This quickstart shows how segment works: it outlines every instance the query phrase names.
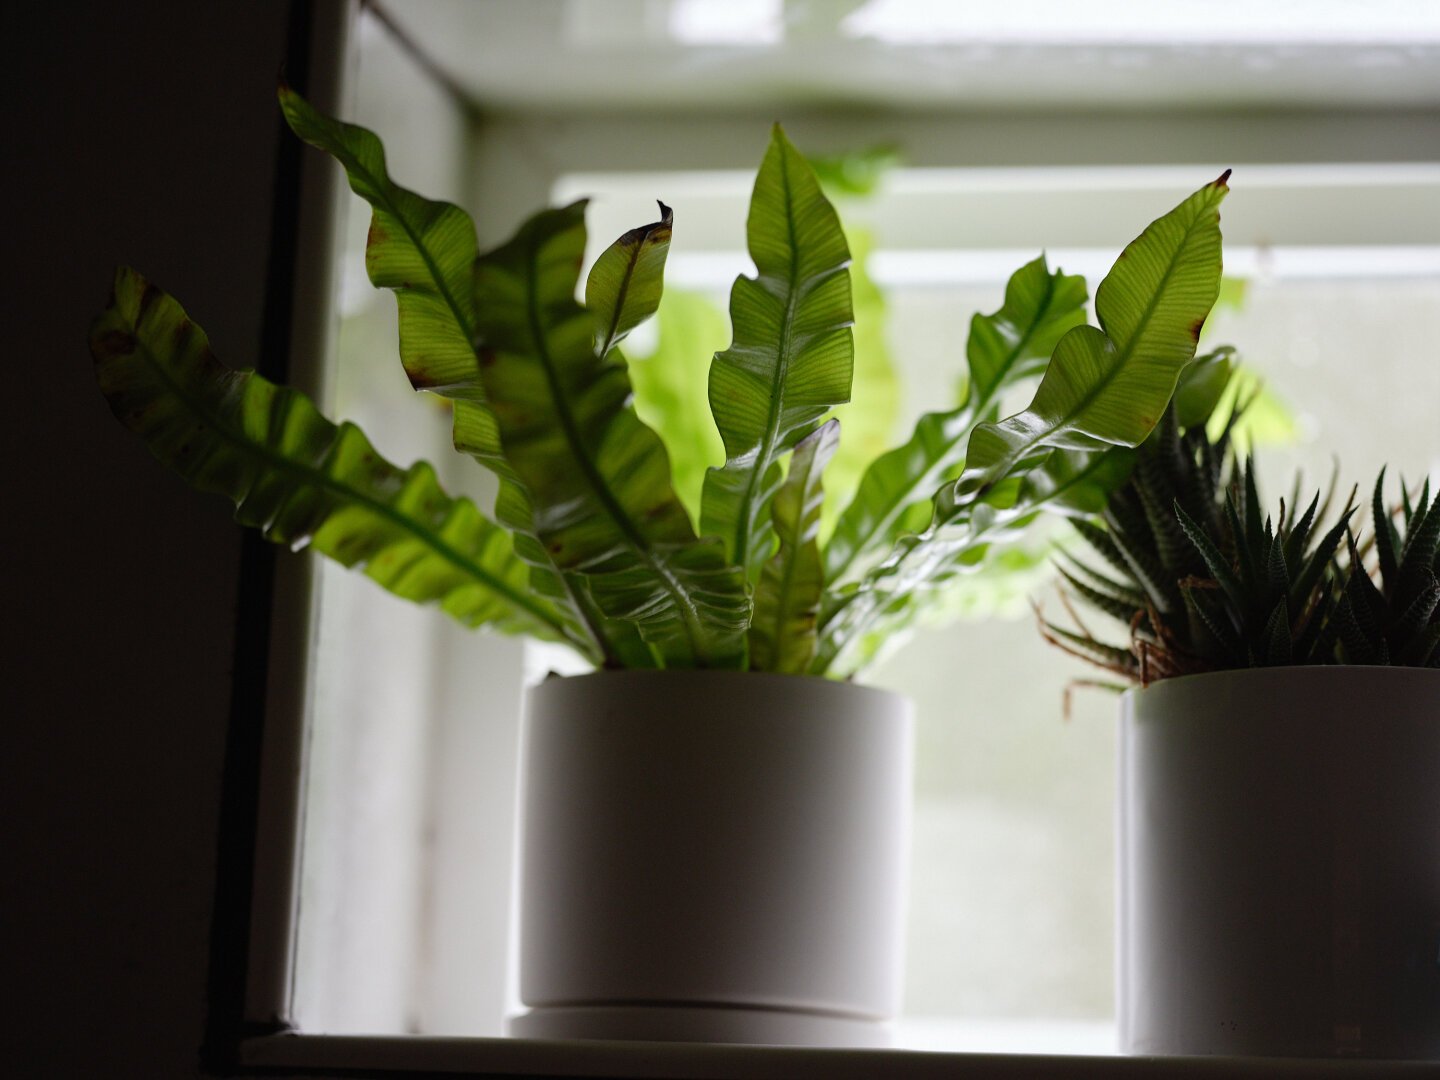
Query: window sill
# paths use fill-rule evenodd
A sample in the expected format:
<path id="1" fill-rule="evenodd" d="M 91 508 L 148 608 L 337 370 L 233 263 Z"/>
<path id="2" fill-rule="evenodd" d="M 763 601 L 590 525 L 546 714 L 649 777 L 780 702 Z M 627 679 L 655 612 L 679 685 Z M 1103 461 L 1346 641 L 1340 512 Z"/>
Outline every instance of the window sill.
<path id="1" fill-rule="evenodd" d="M 848 1050 L 704 1044 L 535 1041 L 499 1038 L 464 1038 L 333 1036 L 287 1034 L 245 1040 L 240 1049 L 240 1072 L 284 1077 L 289 1069 L 312 1080 L 411 1073 L 464 1077 L 584 1077 L 671 1078 L 685 1080 L 869 1080 L 879 1075 L 898 1080 L 961 1077 L 972 1080 L 1045 1077 L 1057 1080 L 1110 1077 L 1181 1078 L 1218 1076 L 1272 1080 L 1287 1078 L 1365 1078 L 1371 1080 L 1434 1075 L 1432 1063 L 1271 1059 L 1101 1057 L 950 1053 L 902 1050 Z"/>

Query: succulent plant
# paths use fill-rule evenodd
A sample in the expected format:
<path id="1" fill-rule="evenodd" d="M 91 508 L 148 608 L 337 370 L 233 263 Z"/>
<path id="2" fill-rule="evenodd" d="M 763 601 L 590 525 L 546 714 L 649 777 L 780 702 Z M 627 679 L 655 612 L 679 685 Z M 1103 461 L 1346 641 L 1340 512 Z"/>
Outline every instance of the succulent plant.
<path id="1" fill-rule="evenodd" d="M 1206 426 L 1228 374 L 1229 355 L 1213 355 L 1198 361 L 1156 431 L 1141 445 L 1130 479 L 1112 493 L 1098 521 L 1076 520 L 1079 536 L 1104 560 L 1104 570 L 1072 557 L 1057 567 L 1070 591 L 1084 603 L 1126 624 L 1131 635 L 1125 644 L 1109 644 L 1090 632 L 1071 606 L 1079 632 L 1042 621 L 1042 631 L 1049 641 L 1132 682 L 1145 683 L 1172 676 L 1224 668 L 1333 662 L 1336 632 L 1330 620 L 1343 592 L 1335 557 L 1353 510 L 1347 508 L 1336 523 L 1319 536 L 1332 497 L 1316 494 L 1298 516 L 1299 485 L 1273 518 L 1264 514 L 1251 459 L 1238 463 L 1231 437 L 1245 406 L 1238 406 L 1213 438 Z"/>
<path id="2" fill-rule="evenodd" d="M 1237 407 L 1212 439 L 1206 425 L 1227 375 L 1228 358 L 1214 354 L 1196 361 L 1159 426 L 1138 451 L 1130 478 L 1111 493 L 1098 520 L 1076 520 L 1078 535 L 1104 561 L 1101 569 L 1068 555 L 1058 565 L 1076 631 L 1041 620 L 1042 633 L 1052 643 L 1134 683 L 1205 671 L 1276 665 L 1360 664 L 1440 667 L 1440 498 L 1432 499 L 1428 482 L 1414 504 L 1402 485 L 1401 506 L 1387 509 L 1382 468 L 1371 498 L 1374 537 L 1362 546 L 1350 529 L 1355 495 L 1331 525 L 1325 526 L 1334 490 L 1313 496 L 1300 514 L 1300 480 L 1274 517 L 1264 514 L 1252 458 L 1239 463 L 1231 438 L 1244 406 Z M 1110 644 L 1091 632 L 1070 603 L 1071 596 L 1128 626 L 1129 642 Z M 1365 562 L 1373 547 L 1375 571 Z"/>
<path id="3" fill-rule="evenodd" d="M 1210 576 L 1180 581 L 1188 610 L 1205 628 L 1196 638 L 1201 669 L 1334 663 L 1334 613 L 1339 573 L 1334 559 L 1355 508 L 1349 506 L 1314 545 L 1330 501 L 1316 494 L 1299 518 L 1281 501 L 1278 518 L 1263 517 L 1251 458 L 1226 496 L 1222 526 L 1214 531 L 1191 519 L 1177 502 L 1174 513 L 1186 538 L 1203 559 Z"/>
<path id="4" fill-rule="evenodd" d="M 1432 501 L 1428 481 L 1413 506 L 1402 482 L 1401 529 L 1397 529 L 1383 498 L 1385 470 L 1381 469 L 1371 501 L 1379 586 L 1365 571 L 1353 536 L 1349 538 L 1351 571 L 1334 611 L 1339 657 L 1344 663 L 1440 667 L 1440 507 L 1440 497 Z"/>

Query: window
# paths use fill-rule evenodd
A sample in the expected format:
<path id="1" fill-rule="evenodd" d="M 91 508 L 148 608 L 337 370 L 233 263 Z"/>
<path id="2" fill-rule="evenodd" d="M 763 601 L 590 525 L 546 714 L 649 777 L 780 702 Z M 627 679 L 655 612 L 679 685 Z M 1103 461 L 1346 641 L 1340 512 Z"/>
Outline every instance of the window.
<path id="1" fill-rule="evenodd" d="M 1244 306 L 1216 312 L 1209 334 L 1233 344 L 1286 407 L 1289 440 L 1261 449 L 1273 499 L 1298 465 L 1320 482 L 1338 453 L 1347 483 L 1372 477 L 1382 463 L 1439 475 L 1432 430 L 1440 383 L 1429 340 L 1440 310 L 1440 120 L 1411 108 L 1436 69 L 1440 23 L 1379 22 L 1358 50 L 1342 4 L 1307 10 L 1307 26 L 1333 29 L 1285 50 L 1253 42 L 1281 32 L 1265 25 L 1223 47 L 1187 36 L 1183 6 L 1156 39 L 1115 44 L 1117 10 L 1086 12 L 1095 38 L 1083 50 L 1028 36 L 1030 4 L 1006 5 L 1015 18 L 976 32 L 958 25 L 919 45 L 908 5 L 876 2 L 830 20 L 822 3 L 798 24 L 782 3 L 574 0 L 568 3 L 372 6 L 360 9 L 346 115 L 380 132 L 400 183 L 471 208 L 484 248 L 544 203 L 590 194 L 592 250 L 652 215 L 656 196 L 677 209 L 669 282 L 723 303 L 730 279 L 749 268 L 741 246 L 748 187 L 775 109 L 802 148 L 828 154 L 893 141 L 905 159 L 874 198 L 841 209 L 877 237 L 870 270 L 888 294 L 888 341 L 905 380 L 893 444 L 921 412 L 953 400 L 970 313 L 997 308 L 1006 275 L 1040 250 L 1094 285 L 1137 229 L 1227 166 L 1236 170 L 1223 212 L 1228 271 L 1250 283 Z M 327 565 L 319 569 L 291 1014 L 302 1033 L 497 1035 L 508 1004 L 507 963 L 516 734 L 521 687 L 558 661 L 516 641 L 468 634 L 434 611 L 414 609 Z M 920 742 L 905 1044 L 919 1048 L 1105 1052 L 1111 1037 L 1113 702 L 1081 694 L 1068 724 L 1059 708 L 1065 682 L 1083 671 L 1043 646 L 1029 618 L 1030 578 L 977 599 L 986 618 L 918 636 L 868 678 L 917 698 Z M 449 450 L 448 416 L 433 399 L 412 397 L 394 356 L 394 302 L 362 277 L 367 208 L 350 205 L 338 286 L 339 354 L 328 410 L 359 422 L 392 460 L 431 459 L 449 488 L 489 505 L 489 478 Z M 1235 78 L 1221 89 L 1207 83 L 1218 66 Z M 814 107 L 861 98 L 865 110 Z"/>

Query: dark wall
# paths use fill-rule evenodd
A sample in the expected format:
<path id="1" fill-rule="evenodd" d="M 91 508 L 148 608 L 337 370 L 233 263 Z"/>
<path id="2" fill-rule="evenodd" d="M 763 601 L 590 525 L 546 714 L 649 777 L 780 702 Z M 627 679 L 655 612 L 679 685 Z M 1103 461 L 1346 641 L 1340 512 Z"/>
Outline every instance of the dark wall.
<path id="1" fill-rule="evenodd" d="M 19 2 L 3 5 L 4 79 L 3 283 L 6 375 L 0 406 L 3 447 L 3 713 L 4 961 L 9 988 L 4 1057 L 23 1076 L 154 1078 L 196 1076 L 203 1030 L 220 782 L 229 699 L 240 538 L 222 501 L 192 494 L 111 417 L 94 384 L 85 340 L 88 321 L 104 305 L 114 265 L 127 262 L 182 299 L 224 360 L 243 366 L 255 364 L 263 314 L 279 116 L 272 93 L 285 48 L 289 6 L 276 0 L 149 0 L 134 4 Z"/>

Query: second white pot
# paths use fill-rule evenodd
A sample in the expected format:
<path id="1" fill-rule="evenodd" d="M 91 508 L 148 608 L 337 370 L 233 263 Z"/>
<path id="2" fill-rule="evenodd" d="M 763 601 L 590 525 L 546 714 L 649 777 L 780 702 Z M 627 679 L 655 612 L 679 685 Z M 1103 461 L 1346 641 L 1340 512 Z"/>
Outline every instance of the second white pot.
<path id="1" fill-rule="evenodd" d="M 909 702 L 888 692 L 806 678 L 745 673 L 631 671 L 549 680 L 529 694 L 523 755 L 519 903 L 519 992 L 526 1011 L 510 1020 L 511 1035 L 540 1038 L 625 1038 L 837 1045 L 884 1045 L 900 1003 L 913 737 Z"/>
<path id="2" fill-rule="evenodd" d="M 1440 1058 L 1440 671 L 1359 667 L 1291 667 L 1220 672 L 1166 680 L 1124 695 L 1121 724 L 1119 1002 L 1122 1046 L 1133 1053 Z"/>

